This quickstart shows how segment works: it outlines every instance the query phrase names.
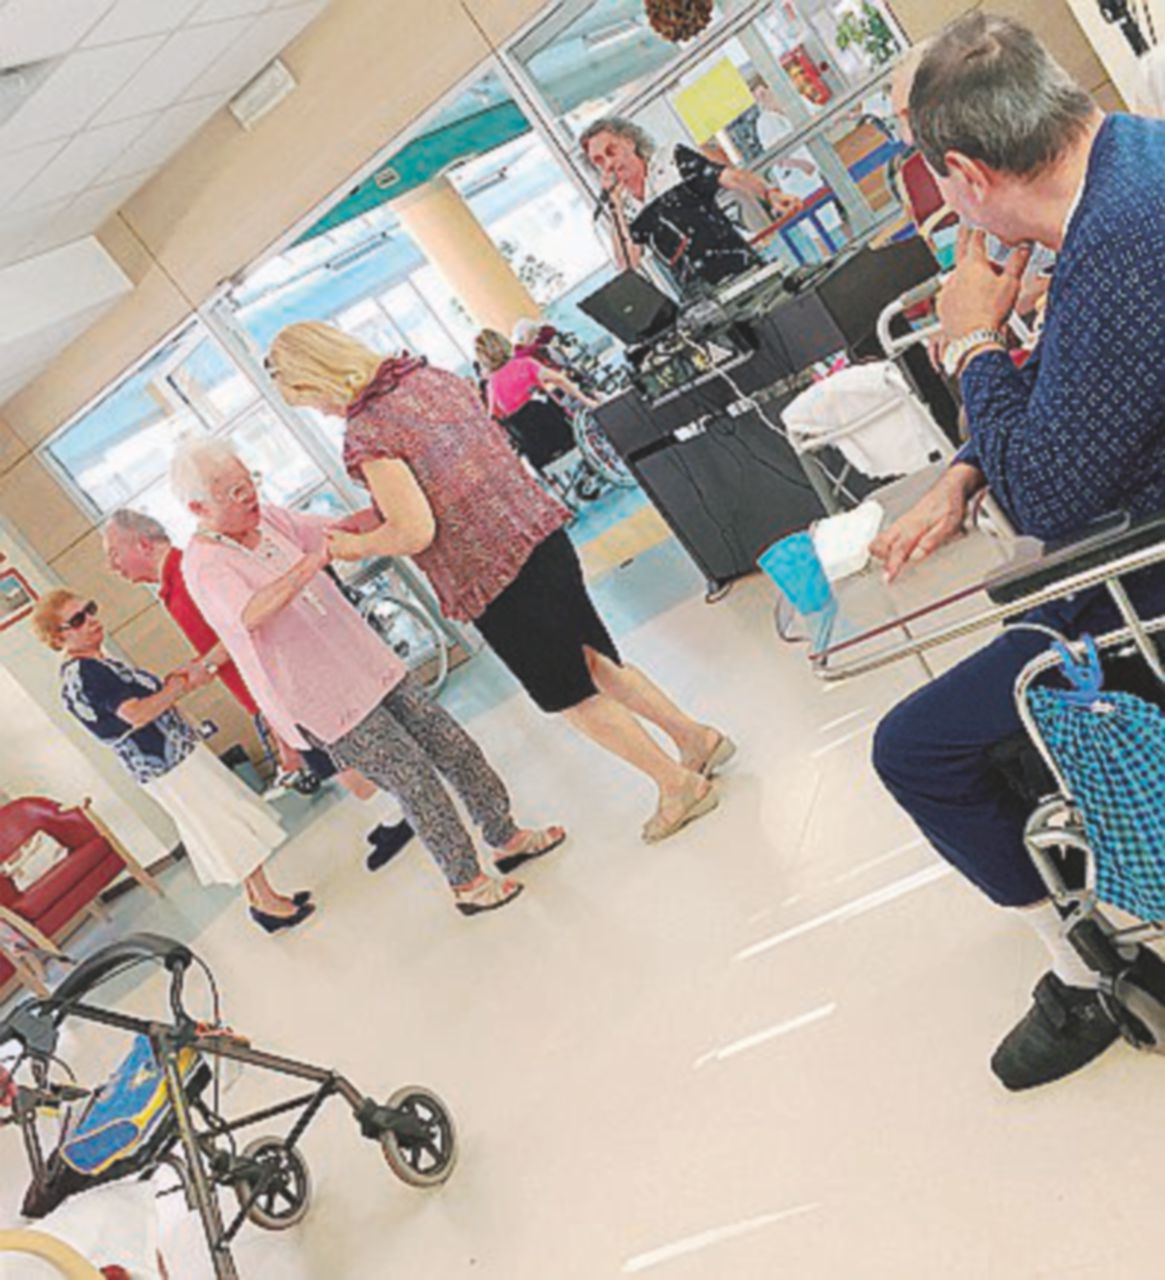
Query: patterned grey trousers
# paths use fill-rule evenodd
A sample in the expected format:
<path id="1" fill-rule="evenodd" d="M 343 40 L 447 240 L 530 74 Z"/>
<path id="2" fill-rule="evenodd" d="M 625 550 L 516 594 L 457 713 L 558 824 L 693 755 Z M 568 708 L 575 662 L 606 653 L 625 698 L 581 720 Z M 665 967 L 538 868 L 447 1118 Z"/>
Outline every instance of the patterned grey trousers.
<path id="1" fill-rule="evenodd" d="M 454 889 L 475 880 L 481 872 L 474 844 L 442 782 L 441 775 L 454 787 L 489 846 L 501 849 L 516 833 L 507 789 L 476 742 L 454 718 L 427 696 L 410 674 L 355 728 L 331 744 L 324 744 L 304 729 L 313 746 L 320 746 L 340 768 L 355 768 L 379 787 L 397 796 L 404 814 Z"/>

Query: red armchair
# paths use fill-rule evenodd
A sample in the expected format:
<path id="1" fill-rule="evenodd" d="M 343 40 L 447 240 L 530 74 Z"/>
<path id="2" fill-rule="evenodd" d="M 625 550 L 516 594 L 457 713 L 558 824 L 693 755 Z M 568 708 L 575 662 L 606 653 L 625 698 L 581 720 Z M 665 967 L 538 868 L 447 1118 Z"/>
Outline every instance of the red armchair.
<path id="1" fill-rule="evenodd" d="M 104 917 L 105 910 L 99 894 L 123 871 L 127 871 L 139 884 L 160 896 L 159 884 L 121 844 L 95 814 L 87 798 L 80 807 L 64 809 L 55 801 L 41 797 L 25 797 L 0 806 L 0 919 L 45 954 L 61 954 L 58 944 L 90 916 Z M 42 831 L 66 849 L 68 854 L 26 889 L 20 890 L 3 872 L 3 866 L 33 834 Z M 0 994 L 14 976 L 41 994 L 45 994 L 42 966 L 0 946 Z"/>

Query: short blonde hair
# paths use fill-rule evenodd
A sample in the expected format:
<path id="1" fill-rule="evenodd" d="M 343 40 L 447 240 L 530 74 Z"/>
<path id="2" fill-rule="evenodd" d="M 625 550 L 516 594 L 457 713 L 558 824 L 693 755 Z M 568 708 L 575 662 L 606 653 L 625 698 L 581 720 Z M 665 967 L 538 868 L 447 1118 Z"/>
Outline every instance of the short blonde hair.
<path id="1" fill-rule="evenodd" d="M 383 357 L 358 340 L 330 325 L 319 322 L 297 322 L 284 328 L 276 335 L 264 363 L 285 401 L 292 405 L 316 401 L 321 398 L 332 403 L 346 404 L 370 381 L 383 361 Z"/>
<path id="2" fill-rule="evenodd" d="M 485 329 L 479 333 L 475 342 L 475 354 L 486 371 L 492 373 L 502 368 L 511 358 L 513 354 L 511 344 L 504 335 L 494 329 Z"/>
<path id="3" fill-rule="evenodd" d="M 34 632 L 39 640 L 52 649 L 59 649 L 63 646 L 60 632 L 64 608 L 69 601 L 79 598 L 73 590 L 67 587 L 58 587 L 49 591 L 39 599 L 33 610 L 31 617 Z"/>

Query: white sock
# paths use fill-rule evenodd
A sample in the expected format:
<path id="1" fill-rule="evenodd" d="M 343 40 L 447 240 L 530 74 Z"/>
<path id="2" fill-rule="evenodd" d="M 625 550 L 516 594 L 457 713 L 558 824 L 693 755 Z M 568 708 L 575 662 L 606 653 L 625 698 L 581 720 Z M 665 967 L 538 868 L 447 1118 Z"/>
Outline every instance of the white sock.
<path id="1" fill-rule="evenodd" d="M 1052 960 L 1052 970 L 1066 985 L 1081 988 L 1096 988 L 1099 984 L 1099 975 L 1087 966 L 1064 933 L 1064 922 L 1054 904 L 1050 900 L 1031 907 L 1013 909 L 1038 934 L 1047 948 Z"/>

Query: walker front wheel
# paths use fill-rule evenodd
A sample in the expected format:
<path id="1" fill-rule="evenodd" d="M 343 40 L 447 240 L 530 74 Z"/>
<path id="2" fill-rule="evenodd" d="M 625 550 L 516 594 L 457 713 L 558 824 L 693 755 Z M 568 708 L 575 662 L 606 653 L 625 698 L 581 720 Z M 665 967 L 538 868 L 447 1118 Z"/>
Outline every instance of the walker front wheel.
<path id="1" fill-rule="evenodd" d="M 386 1105 L 401 1114 L 401 1120 L 382 1135 L 380 1140 L 385 1160 L 396 1176 L 409 1185 L 425 1188 L 439 1185 L 447 1180 L 455 1167 L 458 1154 L 456 1131 L 450 1111 L 437 1095 L 426 1089 L 415 1086 L 405 1086 L 393 1092 Z"/>

